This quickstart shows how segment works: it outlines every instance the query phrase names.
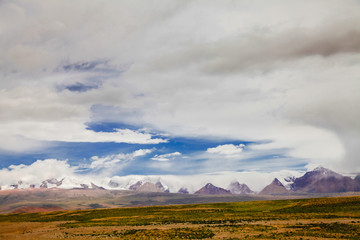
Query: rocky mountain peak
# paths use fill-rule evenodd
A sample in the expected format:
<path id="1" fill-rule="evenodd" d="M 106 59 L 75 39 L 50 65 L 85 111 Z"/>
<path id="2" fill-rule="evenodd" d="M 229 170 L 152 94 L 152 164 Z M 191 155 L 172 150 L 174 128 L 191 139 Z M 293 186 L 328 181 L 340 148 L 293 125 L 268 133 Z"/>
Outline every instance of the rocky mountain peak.
<path id="1" fill-rule="evenodd" d="M 66 178 L 62 178 L 59 182 L 56 178 L 50 178 L 52 179 L 47 179 L 46 182 L 50 184 L 53 184 L 57 186 L 61 186 L 63 182 L 63 180 Z"/>
<path id="2" fill-rule="evenodd" d="M 160 190 L 161 191 L 165 192 L 166 190 L 162 183 L 159 181 L 155 183 L 156 188 Z"/>
<path id="3" fill-rule="evenodd" d="M 289 192 L 281 182 L 276 178 L 272 181 L 272 182 L 263 189 L 259 194 L 270 195 L 274 195 L 287 194 Z"/>
<path id="4" fill-rule="evenodd" d="M 178 191 L 178 193 L 189 194 L 189 192 L 187 188 L 180 188 Z"/>
<path id="5" fill-rule="evenodd" d="M 119 187 L 119 184 L 116 182 L 112 180 L 110 180 L 108 184 L 109 187 L 114 188 Z"/>
<path id="6" fill-rule="evenodd" d="M 217 187 L 210 183 L 207 183 L 206 185 L 194 193 L 196 194 L 200 194 L 217 195 L 230 194 L 232 193 L 228 190 L 218 187 Z"/>
<path id="7" fill-rule="evenodd" d="M 321 175 L 326 176 L 324 175 L 329 176 L 341 176 L 341 175 L 331 170 L 320 166 L 309 172 L 307 173 L 312 173 L 312 175 Z"/>
<path id="8" fill-rule="evenodd" d="M 241 184 L 237 181 L 233 181 L 235 182 L 231 182 L 228 188 L 232 194 L 250 194 L 255 193 L 245 184 Z"/>
<path id="9" fill-rule="evenodd" d="M 290 176 L 285 178 L 284 177 L 285 182 L 291 183 L 295 181 L 296 177 L 294 176 Z"/>
<path id="10" fill-rule="evenodd" d="M 99 189 L 103 190 L 106 189 L 102 187 L 95 184 L 91 182 L 90 185 L 91 183 L 91 188 L 94 189 Z"/>
<path id="11" fill-rule="evenodd" d="M 43 181 L 40 186 L 40 188 L 48 188 L 47 183 L 46 181 Z"/>
<path id="12" fill-rule="evenodd" d="M 163 185 L 160 181 L 156 182 L 155 184 L 150 182 L 146 182 L 144 183 L 140 181 L 137 182 L 129 187 L 129 190 L 137 191 L 142 192 L 168 192 L 168 191 Z"/>
<path id="13" fill-rule="evenodd" d="M 296 179 L 295 180 L 291 187 L 292 190 L 301 192 L 320 193 L 335 192 L 358 191 L 360 187 L 357 182 L 349 177 L 344 176 L 333 171 L 322 167 L 318 167 L 313 170 L 306 173 L 301 177 Z"/>
<path id="14" fill-rule="evenodd" d="M 279 186 L 284 187 L 284 186 L 276 177 L 272 182 L 271 184 Z"/>
<path id="15" fill-rule="evenodd" d="M 129 187 L 129 190 L 131 190 L 135 191 L 142 186 L 143 183 L 140 181 L 137 182 Z"/>
<path id="16" fill-rule="evenodd" d="M 136 191 L 143 192 L 160 192 L 156 185 L 150 182 L 147 182 L 143 184 L 138 188 L 137 187 Z"/>

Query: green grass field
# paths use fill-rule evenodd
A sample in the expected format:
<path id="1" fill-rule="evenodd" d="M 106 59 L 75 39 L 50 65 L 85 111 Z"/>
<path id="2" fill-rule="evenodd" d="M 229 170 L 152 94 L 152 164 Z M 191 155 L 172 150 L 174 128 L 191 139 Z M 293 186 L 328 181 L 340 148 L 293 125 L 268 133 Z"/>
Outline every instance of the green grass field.
<path id="1" fill-rule="evenodd" d="M 186 205 L 157 206 L 149 207 L 104 209 L 39 213 L 32 213 L 0 215 L 0 239 L 360 239 L 360 196 L 352 197 L 324 198 L 290 200 L 260 201 L 229 203 L 221 203 Z"/>

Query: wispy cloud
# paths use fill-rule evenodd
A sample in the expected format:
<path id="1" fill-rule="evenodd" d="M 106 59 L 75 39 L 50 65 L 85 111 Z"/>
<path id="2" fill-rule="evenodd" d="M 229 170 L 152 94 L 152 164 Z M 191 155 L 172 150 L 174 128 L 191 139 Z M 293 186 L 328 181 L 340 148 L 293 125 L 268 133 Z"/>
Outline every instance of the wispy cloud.
<path id="1" fill-rule="evenodd" d="M 166 161 L 173 160 L 177 157 L 183 155 L 179 152 L 175 152 L 166 154 L 158 155 L 153 156 L 155 157 L 150 158 L 155 161 L 160 161 L 164 162 Z"/>
<path id="2" fill-rule="evenodd" d="M 95 170 L 103 175 L 111 176 L 112 175 L 119 172 L 120 171 L 125 167 L 130 164 L 130 162 L 134 160 L 139 157 L 146 155 L 154 151 L 156 149 L 140 149 L 130 153 L 124 154 L 124 153 L 109 155 L 101 157 L 95 156 L 91 157 L 91 163 L 87 166 L 83 166 L 84 169 L 84 167 L 92 170 Z"/>

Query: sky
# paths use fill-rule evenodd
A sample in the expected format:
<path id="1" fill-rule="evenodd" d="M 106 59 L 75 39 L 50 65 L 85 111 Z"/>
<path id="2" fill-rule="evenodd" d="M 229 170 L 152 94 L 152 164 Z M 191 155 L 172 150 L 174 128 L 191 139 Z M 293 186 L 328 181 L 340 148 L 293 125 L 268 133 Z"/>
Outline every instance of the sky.
<path id="1" fill-rule="evenodd" d="M 360 2 L 356 0 L 242 0 L 106 1 L 84 0 L 74 1 L 0 0 L 0 186 L 21 180 L 40 182 L 45 178 L 69 176 L 81 178 L 119 178 L 127 176 L 168 176 L 174 186 L 181 187 L 179 181 L 202 182 L 208 181 L 210 176 L 222 186 L 232 179 L 239 179 L 259 189 L 263 182 L 279 174 L 299 174 L 320 165 L 345 174 L 360 173 Z"/>

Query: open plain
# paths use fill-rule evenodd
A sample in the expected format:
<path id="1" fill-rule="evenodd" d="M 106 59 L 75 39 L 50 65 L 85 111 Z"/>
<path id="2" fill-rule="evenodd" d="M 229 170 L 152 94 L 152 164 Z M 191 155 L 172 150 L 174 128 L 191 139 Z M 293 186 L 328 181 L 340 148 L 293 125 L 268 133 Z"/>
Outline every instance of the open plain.
<path id="1" fill-rule="evenodd" d="M 0 215 L 0 239 L 360 239 L 360 197 L 355 195 L 350 197 L 341 197 L 260 201 L 180 205 L 122 208 L 64 211 L 33 213 L 9 214 Z"/>

